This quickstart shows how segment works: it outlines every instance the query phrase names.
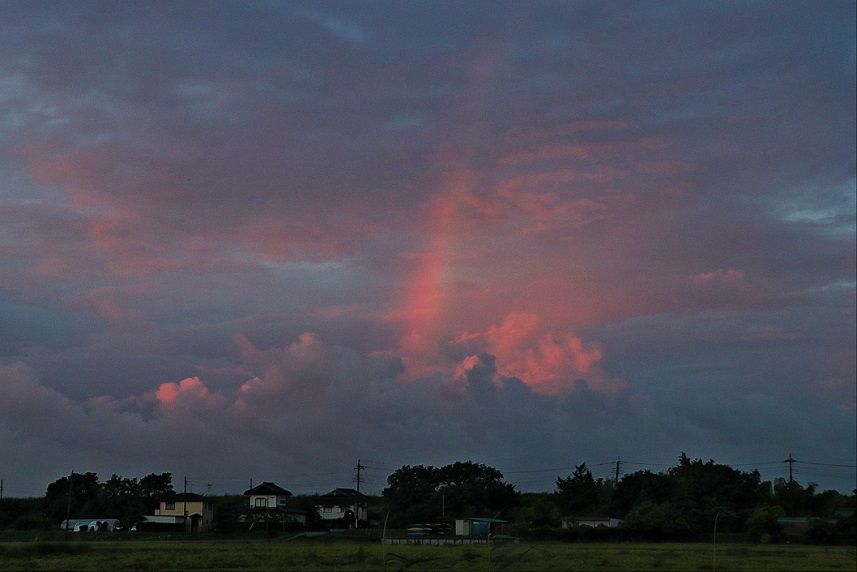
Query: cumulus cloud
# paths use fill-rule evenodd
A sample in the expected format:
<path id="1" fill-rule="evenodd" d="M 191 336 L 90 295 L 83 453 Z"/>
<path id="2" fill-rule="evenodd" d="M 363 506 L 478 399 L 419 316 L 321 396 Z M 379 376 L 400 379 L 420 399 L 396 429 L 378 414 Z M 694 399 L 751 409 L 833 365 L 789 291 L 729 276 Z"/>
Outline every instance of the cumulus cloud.
<path id="1" fill-rule="evenodd" d="M 618 381 L 611 378 L 597 367 L 603 356 L 602 350 L 595 344 L 583 342 L 580 338 L 569 332 L 558 334 L 546 331 L 538 315 L 524 312 L 512 312 L 498 325 L 493 325 L 483 332 L 461 334 L 456 340 L 460 343 L 471 342 L 482 342 L 487 348 L 488 352 L 497 357 L 499 370 L 505 375 L 520 378 L 539 392 L 553 392 L 569 389 L 574 381 L 583 376 L 588 378 L 590 386 L 602 389 L 618 387 Z"/>
<path id="2" fill-rule="evenodd" d="M 838 414 L 854 402 L 854 142 L 853 70 L 854 5 L 829 3 L 812 11 L 785 4 L 754 4 L 737 19 L 729 7 L 516 3 L 338 5 L 328 9 L 236 3 L 213 11 L 207 3 L 190 1 L 165 9 L 21 3 L 5 6 L 0 41 L 0 167 L 0 325 L 0 357 L 5 365 L 0 454 L 15 461 L 16 434 L 39 453 L 38 478 L 75 455 L 110 471 L 112 462 L 208 472 L 207 456 L 191 459 L 186 448 L 214 450 L 246 467 L 263 458 L 264 470 L 279 474 L 312 462 L 350 467 L 359 450 L 371 450 L 389 462 L 442 462 L 459 455 L 528 466 L 632 443 L 653 452 L 681 450 L 674 426 L 692 442 L 728 453 L 741 451 L 747 432 L 788 452 L 795 443 L 826 448 L 834 458 L 854 449 L 854 418 Z M 764 427 L 790 417 L 834 429 L 778 434 Z"/>

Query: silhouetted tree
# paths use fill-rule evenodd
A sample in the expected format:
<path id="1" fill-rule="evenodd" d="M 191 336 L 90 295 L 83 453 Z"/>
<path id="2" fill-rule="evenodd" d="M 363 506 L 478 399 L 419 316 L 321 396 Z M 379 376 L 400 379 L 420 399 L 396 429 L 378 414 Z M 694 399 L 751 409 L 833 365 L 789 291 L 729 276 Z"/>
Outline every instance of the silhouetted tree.
<path id="1" fill-rule="evenodd" d="M 97 508 L 99 486 L 97 474 L 92 472 L 86 473 L 76 473 L 59 479 L 48 485 L 44 501 L 45 511 L 52 519 L 59 521 L 65 518 L 69 501 L 69 490 L 70 492 L 71 515 L 94 515 Z"/>
<path id="2" fill-rule="evenodd" d="M 637 504 L 646 501 L 656 504 L 667 502 L 674 497 L 675 482 L 669 475 L 653 473 L 647 470 L 642 470 L 622 476 L 620 482 L 614 486 L 610 511 L 612 516 L 623 517 Z"/>
<path id="3" fill-rule="evenodd" d="M 577 466 L 572 474 L 565 478 L 556 478 L 556 492 L 561 509 L 568 514 L 580 516 L 596 508 L 599 502 L 600 492 L 606 486 L 601 479 L 595 480 L 589 468 L 584 463 Z"/>
<path id="4" fill-rule="evenodd" d="M 440 517 L 443 506 L 447 515 L 480 514 L 492 514 L 518 504 L 519 495 L 512 485 L 505 482 L 499 470 L 482 464 L 470 462 L 457 462 L 450 465 L 438 468 L 431 466 L 403 466 L 388 477 L 388 487 L 384 489 L 383 496 L 387 507 L 391 512 L 391 520 L 396 523 L 404 523 Z"/>

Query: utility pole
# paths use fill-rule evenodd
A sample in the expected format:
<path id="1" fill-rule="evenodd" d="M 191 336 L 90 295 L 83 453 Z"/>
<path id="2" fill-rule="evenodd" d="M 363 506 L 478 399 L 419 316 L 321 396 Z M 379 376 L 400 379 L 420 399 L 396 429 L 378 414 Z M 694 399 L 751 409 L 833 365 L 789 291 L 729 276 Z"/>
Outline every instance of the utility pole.
<path id="1" fill-rule="evenodd" d="M 617 457 L 616 465 L 615 470 L 615 477 L 614 486 L 617 486 L 619 481 L 621 464 L 621 457 Z"/>
<path id="2" fill-rule="evenodd" d="M 354 468 L 356 472 L 356 490 L 358 494 L 358 498 L 355 499 L 354 512 L 354 519 L 355 529 L 359 528 L 360 513 L 359 515 L 360 505 L 361 505 L 359 496 L 362 479 L 361 471 L 367 467 L 362 465 L 360 459 L 358 459 L 356 467 Z"/>
<path id="3" fill-rule="evenodd" d="M 362 465 L 360 459 L 358 459 L 356 467 L 353 468 L 356 472 L 356 479 L 355 477 L 356 484 L 356 489 L 359 494 L 360 490 L 362 479 L 361 474 L 362 470 L 366 468 L 366 467 Z"/>
<path id="4" fill-rule="evenodd" d="M 188 527 L 187 516 L 188 518 L 188 513 L 186 505 L 187 501 L 185 496 L 183 499 L 183 505 L 184 525 L 186 533 L 189 532 Z M 183 483 L 183 492 L 186 496 L 187 492 L 187 478 L 188 477 L 184 476 Z"/>
<path id="5" fill-rule="evenodd" d="M 796 461 L 793 457 L 791 453 L 789 453 L 789 458 L 784 461 L 785 462 L 789 464 L 789 484 L 793 483 L 793 465 Z"/>

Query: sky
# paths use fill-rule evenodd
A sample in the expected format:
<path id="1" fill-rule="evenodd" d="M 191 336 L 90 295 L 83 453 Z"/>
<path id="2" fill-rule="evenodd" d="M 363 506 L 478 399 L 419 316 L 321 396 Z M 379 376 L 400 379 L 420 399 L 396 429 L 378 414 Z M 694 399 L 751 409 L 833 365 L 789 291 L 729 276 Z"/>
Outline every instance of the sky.
<path id="1" fill-rule="evenodd" d="M 555 479 L 586 461 L 598 477 L 641 469 L 662 470 L 683 452 L 783 478 L 790 453 L 798 481 L 846 491 L 855 488 L 855 426 L 855 2 L 223 2 L 0 2 L 0 471 L 7 496 L 42 495 L 48 483 L 74 470 L 131 476 L 169 472 L 196 492 L 241 492 L 253 480 L 270 480 L 298 494 L 351 486 L 357 459 L 367 466 L 363 490 L 379 493 L 391 468 L 471 460 L 499 467 L 520 490 L 552 490 Z"/>

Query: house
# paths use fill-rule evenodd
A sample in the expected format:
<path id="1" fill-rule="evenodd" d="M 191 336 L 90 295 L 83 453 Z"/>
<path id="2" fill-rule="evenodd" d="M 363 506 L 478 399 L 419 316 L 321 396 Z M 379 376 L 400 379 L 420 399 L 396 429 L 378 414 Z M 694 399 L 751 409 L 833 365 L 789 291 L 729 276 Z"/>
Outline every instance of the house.
<path id="1" fill-rule="evenodd" d="M 146 523 L 158 525 L 176 525 L 182 527 L 188 532 L 210 531 L 214 513 L 214 503 L 207 497 L 193 493 L 178 493 L 160 501 L 159 506 L 154 515 L 144 517 Z"/>
<path id="2" fill-rule="evenodd" d="M 249 519 L 253 521 L 267 521 L 281 522 L 284 527 L 288 524 L 306 525 L 307 515 L 306 511 L 296 507 L 287 506 L 288 498 L 292 496 L 291 492 L 271 482 L 266 481 L 244 492 L 244 495 L 249 497 Z"/>
<path id="3" fill-rule="evenodd" d="M 347 527 L 356 526 L 359 521 L 368 521 L 368 497 L 354 489 L 346 488 L 337 488 L 319 497 L 315 505 L 316 512 L 321 520 L 331 521 L 343 519 Z"/>
<path id="4" fill-rule="evenodd" d="M 455 519 L 455 536 L 461 536 L 486 538 L 496 532 L 497 526 L 509 521 L 496 518 L 484 517 L 471 517 L 469 518 L 459 518 Z"/>
<path id="5" fill-rule="evenodd" d="M 291 492 L 271 482 L 266 481 L 242 493 L 249 498 L 249 505 L 251 509 L 260 510 L 273 509 L 281 507 L 285 508 L 287 504 L 287 498 L 293 496 Z"/>
<path id="6" fill-rule="evenodd" d="M 622 519 L 607 517 L 563 517 L 561 520 L 561 527 L 565 529 L 576 527 L 588 527 L 595 528 L 600 527 L 615 528 L 621 525 L 623 521 Z"/>

